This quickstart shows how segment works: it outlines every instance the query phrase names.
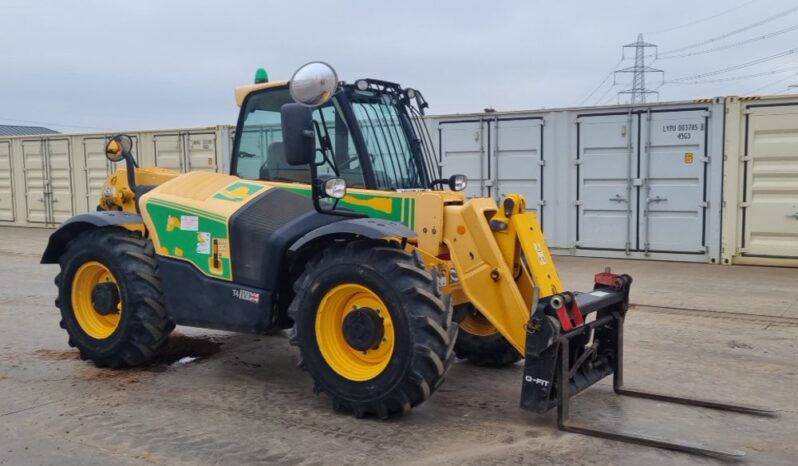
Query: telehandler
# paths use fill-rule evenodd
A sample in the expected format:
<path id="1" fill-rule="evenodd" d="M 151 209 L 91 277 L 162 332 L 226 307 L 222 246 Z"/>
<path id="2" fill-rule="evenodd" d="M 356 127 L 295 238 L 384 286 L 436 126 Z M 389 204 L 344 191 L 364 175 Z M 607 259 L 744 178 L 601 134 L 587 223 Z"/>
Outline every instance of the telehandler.
<path id="1" fill-rule="evenodd" d="M 337 410 L 386 418 L 422 403 L 441 385 L 456 356 L 480 365 L 507 366 L 525 357 L 521 406 L 541 414 L 557 407 L 560 429 L 688 452 L 736 458 L 744 452 L 636 434 L 603 431 L 573 424 L 567 419 L 570 398 L 609 375 L 613 375 L 615 393 L 765 415 L 762 409 L 658 395 L 622 387 L 623 327 L 633 278 L 607 270 L 596 275 L 593 291 L 575 294 L 563 288 L 536 217 L 519 194 L 509 194 L 499 203 L 489 198 L 464 199 L 465 176 L 443 178 L 422 116 L 427 104 L 420 91 L 373 78 L 341 83 L 332 68 L 319 61 L 300 67 L 290 81 L 270 82 L 262 71 L 255 84 L 235 89 L 240 110 L 229 174 L 178 171 L 135 165 L 129 136 L 117 135 L 110 139 L 105 151 L 110 162 L 126 162 L 106 180 L 96 212 L 74 216 L 51 235 L 41 262 L 59 264 L 57 305 L 71 345 L 99 367 L 121 368 L 148 364 L 164 346 L 175 324 L 259 334 L 292 328 L 290 342 L 299 348 L 301 364 L 314 379 L 314 391 L 327 393 Z"/>

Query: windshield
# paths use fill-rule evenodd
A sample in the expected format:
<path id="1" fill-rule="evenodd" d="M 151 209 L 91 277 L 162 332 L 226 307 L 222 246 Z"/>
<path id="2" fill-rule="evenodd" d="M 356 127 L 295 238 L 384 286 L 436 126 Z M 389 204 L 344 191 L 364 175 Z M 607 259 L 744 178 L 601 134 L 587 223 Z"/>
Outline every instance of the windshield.
<path id="1" fill-rule="evenodd" d="M 284 151 L 280 109 L 284 104 L 293 102 L 286 87 L 262 91 L 248 99 L 243 112 L 243 120 L 238 141 L 238 146 L 235 152 L 236 160 L 235 173 L 244 178 L 310 184 L 310 170 L 308 165 L 294 166 L 288 164 Z M 333 99 L 326 104 L 313 110 L 313 118 L 319 130 L 317 134 L 317 172 L 323 176 L 339 176 L 346 180 L 348 186 L 362 188 L 366 187 L 363 172 L 352 136 L 346 123 L 337 99 Z M 325 141 L 318 139 L 319 134 Z"/>
<path id="2" fill-rule="evenodd" d="M 429 185 L 425 172 L 421 167 L 421 161 L 419 151 L 413 147 L 415 143 L 408 133 L 410 131 L 408 118 L 392 95 L 367 91 L 354 91 L 351 96 L 352 109 L 361 131 L 374 173 L 377 189 L 391 190 L 400 189 L 426 189 Z"/>

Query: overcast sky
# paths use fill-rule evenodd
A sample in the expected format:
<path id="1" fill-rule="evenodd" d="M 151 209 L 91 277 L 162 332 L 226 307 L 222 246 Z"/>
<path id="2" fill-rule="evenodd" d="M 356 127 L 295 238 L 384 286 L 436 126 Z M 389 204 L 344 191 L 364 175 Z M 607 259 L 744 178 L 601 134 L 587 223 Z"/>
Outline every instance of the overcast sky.
<path id="1" fill-rule="evenodd" d="M 69 1 L 3 0 L 0 33 L 0 124 L 41 124 L 63 131 L 190 127 L 234 123 L 238 112 L 233 97 L 234 86 L 250 83 L 258 66 L 266 67 L 272 79 L 286 79 L 304 62 L 324 59 L 336 68 L 340 78 L 349 81 L 362 77 L 382 78 L 420 89 L 431 104 L 430 113 L 474 112 L 490 106 L 498 110 L 516 110 L 617 102 L 612 76 L 586 101 L 621 58 L 621 45 L 635 41 L 639 32 L 662 53 L 706 41 L 776 16 L 775 20 L 671 55 L 682 55 L 744 42 L 728 48 L 686 57 L 662 57 L 650 66 L 664 70 L 666 83 L 659 89 L 662 101 L 750 93 L 766 94 L 783 92 L 798 81 L 798 10 L 795 0 L 537 1 L 291 1 Z M 693 81 L 722 79 L 781 71 L 752 78 L 701 84 L 680 84 L 667 81 L 721 70 L 788 51 L 783 57 L 723 73 L 689 79 Z M 661 76 L 650 75 L 650 88 L 659 87 Z M 763 40 L 745 41 L 775 33 Z M 633 65 L 631 58 L 619 66 Z"/>

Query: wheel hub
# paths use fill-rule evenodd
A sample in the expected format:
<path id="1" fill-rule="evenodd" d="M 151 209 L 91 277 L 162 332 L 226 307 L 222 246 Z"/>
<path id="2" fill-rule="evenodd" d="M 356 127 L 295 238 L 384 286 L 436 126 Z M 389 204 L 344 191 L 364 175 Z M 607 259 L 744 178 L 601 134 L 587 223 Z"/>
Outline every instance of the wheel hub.
<path id="1" fill-rule="evenodd" d="M 376 310 L 369 308 L 360 308 L 352 311 L 345 316 L 343 324 L 343 332 L 346 342 L 354 349 L 365 352 L 371 349 L 376 349 L 380 345 L 385 333 L 383 319 Z"/>
<path id="2" fill-rule="evenodd" d="M 109 282 L 96 284 L 92 290 L 91 297 L 92 304 L 96 312 L 101 315 L 108 315 L 119 311 L 118 306 L 120 301 L 119 294 L 116 284 Z"/>

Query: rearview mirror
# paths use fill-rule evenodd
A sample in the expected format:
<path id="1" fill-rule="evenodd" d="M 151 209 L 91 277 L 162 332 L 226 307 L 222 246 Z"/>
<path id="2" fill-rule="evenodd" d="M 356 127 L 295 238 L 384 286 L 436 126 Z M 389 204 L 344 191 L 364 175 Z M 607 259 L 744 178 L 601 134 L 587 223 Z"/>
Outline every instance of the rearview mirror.
<path id="1" fill-rule="evenodd" d="M 316 141 L 312 116 L 312 109 L 297 103 L 288 103 L 281 106 L 281 122 L 286 160 L 288 164 L 292 166 L 310 164 L 315 162 L 316 147 Z"/>

